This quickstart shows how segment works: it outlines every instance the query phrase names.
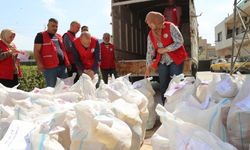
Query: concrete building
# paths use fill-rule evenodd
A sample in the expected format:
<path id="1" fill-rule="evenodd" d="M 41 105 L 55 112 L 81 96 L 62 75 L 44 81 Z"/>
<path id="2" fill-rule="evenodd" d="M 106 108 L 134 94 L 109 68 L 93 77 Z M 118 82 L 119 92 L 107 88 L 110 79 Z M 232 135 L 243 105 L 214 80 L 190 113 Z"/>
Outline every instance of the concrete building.
<path id="1" fill-rule="evenodd" d="M 234 24 L 234 19 L 233 14 L 232 14 L 227 17 L 215 27 L 215 46 L 216 52 L 218 56 L 225 57 L 230 57 L 232 52 L 232 35 Z M 236 48 L 235 50 L 237 50 L 243 38 L 244 33 L 244 27 L 240 19 L 239 15 L 237 15 L 236 32 Z M 240 56 L 250 56 L 250 34 L 249 31 L 243 43 L 243 46 L 241 50 Z M 239 4 L 237 6 L 242 10 L 248 14 L 250 14 L 250 0 L 241 0 Z M 247 27 L 249 27 L 250 25 L 250 17 L 243 13 L 239 10 L 239 11 L 241 15 L 242 19 Z"/>
<path id="2" fill-rule="evenodd" d="M 212 44 L 207 43 L 207 40 L 206 39 L 202 39 L 202 37 L 199 37 L 199 60 L 209 60 L 217 58 L 217 55 L 215 50 L 215 46 L 210 45 Z"/>

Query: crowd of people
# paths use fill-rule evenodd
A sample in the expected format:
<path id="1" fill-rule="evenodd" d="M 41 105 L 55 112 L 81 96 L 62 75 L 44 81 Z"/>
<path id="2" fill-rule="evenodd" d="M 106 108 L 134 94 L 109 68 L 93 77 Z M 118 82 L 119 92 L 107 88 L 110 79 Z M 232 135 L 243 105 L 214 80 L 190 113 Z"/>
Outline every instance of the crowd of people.
<path id="1" fill-rule="evenodd" d="M 66 79 L 64 78 L 71 77 L 75 72 L 76 76 L 74 82 L 75 84 L 83 72 L 89 75 L 93 79 L 95 74 L 98 74 L 99 81 L 96 86 L 98 86 L 102 77 L 106 84 L 108 81 L 108 75 L 114 74 L 115 77 L 117 77 L 115 66 L 115 61 L 114 46 L 110 42 L 110 33 L 103 33 L 103 42 L 101 43 L 98 42 L 97 38 L 93 37 L 88 30 L 88 26 L 81 26 L 78 21 L 73 21 L 70 23 L 70 27 L 68 31 L 61 36 L 61 35 L 57 33 L 58 25 L 58 21 L 53 18 L 49 18 L 47 26 L 47 30 L 37 33 L 34 42 L 34 56 L 37 66 L 38 70 L 42 72 L 45 78 L 46 85 L 50 87 L 55 87 L 57 78 Z M 7 87 L 15 87 L 18 83 L 18 79 L 21 75 L 20 63 L 17 58 L 18 52 L 16 47 L 13 42 L 15 35 L 15 31 L 8 29 L 4 29 L 1 31 L 0 46 L 0 83 Z M 76 37 L 76 35 L 79 31 L 81 27 L 81 33 L 79 37 Z"/>
<path id="2" fill-rule="evenodd" d="M 108 76 L 111 75 L 117 76 L 115 65 L 115 59 L 114 46 L 110 42 L 110 33 L 103 33 L 103 42 L 99 44 L 97 38 L 93 37 L 89 31 L 88 26 L 81 26 L 79 22 L 73 20 L 70 25 L 70 29 L 62 36 L 57 33 L 58 22 L 55 18 L 50 18 L 47 25 L 47 30 L 42 32 L 37 33 L 34 42 L 34 55 L 36 62 L 39 71 L 43 72 L 47 86 L 54 87 L 56 84 L 57 77 L 63 79 L 72 76 L 74 72 L 77 74 L 74 80 L 75 83 L 83 72 L 93 78 L 95 74 L 98 74 L 99 81 L 95 87 L 98 87 L 101 77 L 105 83 L 108 83 Z M 160 84 L 160 89 L 163 105 L 165 101 L 164 94 L 172 77 L 170 76 L 181 74 L 183 70 L 183 63 L 187 56 L 183 43 L 184 43 L 182 35 L 178 28 L 178 24 L 173 22 L 167 21 L 165 16 L 158 12 L 151 11 L 146 16 L 145 21 L 149 28 L 151 29 L 148 35 L 147 45 L 145 77 L 150 76 L 151 71 L 158 69 Z M 18 84 L 18 78 L 21 74 L 20 67 L 17 57 L 18 52 L 13 42 L 15 36 L 15 32 L 5 28 L 1 33 L 0 48 L 0 83 L 8 87 L 12 87 Z M 79 31 L 81 27 L 81 33 L 79 37 L 75 37 Z"/>

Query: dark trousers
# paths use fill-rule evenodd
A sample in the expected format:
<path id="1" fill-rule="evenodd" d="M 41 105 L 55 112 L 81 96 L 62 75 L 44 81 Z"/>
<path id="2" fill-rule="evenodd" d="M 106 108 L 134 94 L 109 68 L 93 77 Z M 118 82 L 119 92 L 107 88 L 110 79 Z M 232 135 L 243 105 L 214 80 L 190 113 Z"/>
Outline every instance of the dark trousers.
<path id="1" fill-rule="evenodd" d="M 76 73 L 76 78 L 75 76 L 74 83 L 76 83 L 77 82 L 79 78 L 79 73 L 78 75 L 77 69 L 75 64 L 71 64 L 71 70 L 67 70 L 68 76 L 69 77 L 70 77 L 74 74 L 72 73 Z"/>
<path id="2" fill-rule="evenodd" d="M 115 69 L 101 69 L 102 76 L 102 80 L 103 79 L 105 84 L 109 83 L 108 82 L 108 77 L 109 75 L 112 76 L 112 73 L 116 79 L 117 78 L 117 74 Z"/>
<path id="3" fill-rule="evenodd" d="M 183 63 L 177 66 L 175 63 L 172 63 L 169 65 L 159 63 L 158 68 L 160 84 L 160 90 L 163 106 L 165 103 L 166 98 L 164 97 L 164 93 L 165 93 L 171 80 L 171 77 L 174 75 L 178 75 L 182 73 L 183 71 Z"/>
<path id="4" fill-rule="evenodd" d="M 14 76 L 13 79 L 13 80 L 4 79 L 0 79 L 0 83 L 7 87 L 11 88 L 17 85 L 18 85 L 18 75 L 16 74 L 12 75 Z"/>

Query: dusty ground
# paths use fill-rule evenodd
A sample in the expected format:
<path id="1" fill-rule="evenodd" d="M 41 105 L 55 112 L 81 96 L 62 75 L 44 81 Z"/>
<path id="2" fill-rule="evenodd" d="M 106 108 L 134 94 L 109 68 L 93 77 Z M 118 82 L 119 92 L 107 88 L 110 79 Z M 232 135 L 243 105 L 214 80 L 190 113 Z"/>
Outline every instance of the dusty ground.
<path id="1" fill-rule="evenodd" d="M 159 120 L 158 120 L 155 125 L 153 129 L 147 131 L 146 134 L 145 139 L 143 145 L 140 150 L 152 150 L 151 141 L 151 137 L 160 126 L 161 124 Z"/>

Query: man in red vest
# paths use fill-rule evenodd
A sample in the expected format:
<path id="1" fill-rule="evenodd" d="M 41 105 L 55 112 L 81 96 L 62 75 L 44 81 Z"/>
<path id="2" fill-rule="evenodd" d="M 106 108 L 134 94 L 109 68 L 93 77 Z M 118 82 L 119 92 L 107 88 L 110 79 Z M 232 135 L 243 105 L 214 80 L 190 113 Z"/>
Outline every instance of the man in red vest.
<path id="1" fill-rule="evenodd" d="M 37 34 L 35 39 L 34 50 L 34 56 L 39 70 L 42 71 L 45 77 L 47 86 L 53 87 L 56 85 L 57 77 L 62 78 L 67 78 L 68 76 L 66 67 L 70 69 L 71 68 L 66 52 L 65 48 L 62 41 L 62 37 L 58 34 L 57 35 L 58 22 L 56 19 L 52 18 L 48 20 L 47 31 L 44 31 Z"/>
<path id="2" fill-rule="evenodd" d="M 101 63 L 100 65 L 102 76 L 103 79 L 106 84 L 108 83 L 108 75 L 112 76 L 111 75 L 113 74 L 116 79 L 117 75 L 115 68 L 115 57 L 114 48 L 113 44 L 110 43 L 110 34 L 108 33 L 104 33 L 103 36 L 103 41 L 100 45 L 101 53 Z"/>
<path id="3" fill-rule="evenodd" d="M 175 3 L 176 3 L 175 0 L 168 0 L 168 7 L 165 8 L 164 12 L 164 16 L 167 21 L 171 22 L 178 27 L 180 27 L 182 10 L 180 6 L 176 6 Z"/>
<path id="4" fill-rule="evenodd" d="M 145 20 L 151 30 L 148 35 L 147 56 L 146 55 L 147 68 L 145 74 L 146 78 L 150 75 L 150 71 L 152 70 L 158 69 L 160 82 L 160 90 L 162 98 L 162 103 L 165 104 L 165 99 L 164 94 L 167 89 L 172 76 L 181 74 L 183 70 L 183 63 L 187 56 L 187 54 L 183 45 L 184 43 L 183 38 L 179 30 L 174 24 L 170 22 L 164 21 L 165 20 L 164 16 L 160 13 L 151 11 L 147 15 Z M 154 62 L 153 59 L 156 55 L 156 59 Z"/>
<path id="5" fill-rule="evenodd" d="M 76 21 L 72 21 L 70 25 L 70 29 L 63 35 L 63 42 L 66 49 L 67 54 L 69 61 L 71 65 L 71 70 L 68 70 L 68 76 L 71 77 L 73 73 L 77 73 L 77 70 L 73 60 L 72 52 L 72 48 L 73 42 L 75 39 L 76 33 L 79 31 L 80 27 L 80 23 Z M 78 75 L 77 75 L 74 80 L 74 84 L 78 79 Z"/>
<path id="6" fill-rule="evenodd" d="M 76 38 L 76 39 L 74 42 L 72 52 L 74 61 L 76 65 L 78 72 L 79 75 L 83 74 L 81 73 L 85 73 L 87 74 L 93 79 L 95 74 L 98 74 L 100 59 L 100 54 L 99 43 L 97 39 L 91 36 L 89 32 L 87 31 L 85 31 L 81 33 L 80 37 Z"/>

